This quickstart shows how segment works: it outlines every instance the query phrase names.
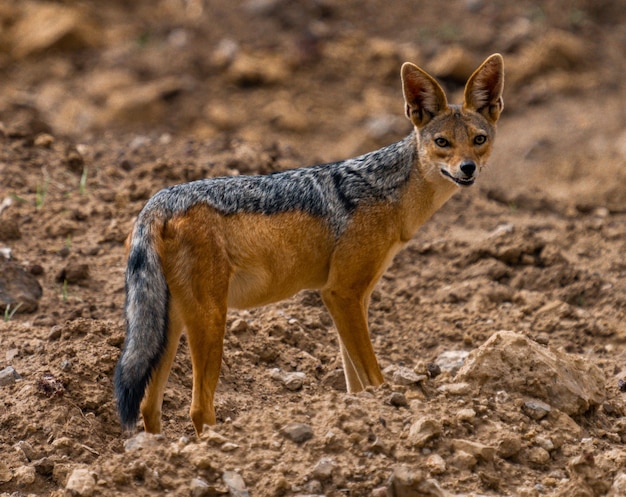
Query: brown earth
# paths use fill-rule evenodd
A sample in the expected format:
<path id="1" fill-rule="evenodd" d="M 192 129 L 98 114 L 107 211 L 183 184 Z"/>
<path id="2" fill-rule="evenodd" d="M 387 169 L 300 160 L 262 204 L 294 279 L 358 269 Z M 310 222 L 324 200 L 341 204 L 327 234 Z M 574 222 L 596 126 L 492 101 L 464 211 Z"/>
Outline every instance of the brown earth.
<path id="1" fill-rule="evenodd" d="M 625 91 L 626 12 L 620 2 L 583 0 L 411 2 L 308 0 L 69 2 L 5 2 L 0 5 L 0 248 L 4 256 L 0 292 L 5 319 L 0 330 L 0 495 L 122 495 L 397 496 L 489 495 L 582 497 L 626 495 L 626 371 L 626 138 Z M 143 203 L 162 186 L 209 176 L 265 172 L 353 156 L 392 142 L 410 131 L 403 113 L 398 73 L 402 61 L 411 60 L 437 75 L 457 101 L 468 74 L 487 54 L 502 52 L 507 70 L 504 112 L 491 165 L 474 188 L 455 195 L 398 256 L 373 295 L 370 317 L 372 339 L 388 383 L 357 395 L 343 393 L 337 339 L 317 293 L 307 291 L 283 303 L 252 311 L 231 313 L 217 400 L 218 425 L 197 440 L 188 416 L 191 382 L 189 357 L 184 339 L 165 395 L 163 436 L 128 435 L 120 431 L 110 381 L 123 341 L 123 241 Z"/>

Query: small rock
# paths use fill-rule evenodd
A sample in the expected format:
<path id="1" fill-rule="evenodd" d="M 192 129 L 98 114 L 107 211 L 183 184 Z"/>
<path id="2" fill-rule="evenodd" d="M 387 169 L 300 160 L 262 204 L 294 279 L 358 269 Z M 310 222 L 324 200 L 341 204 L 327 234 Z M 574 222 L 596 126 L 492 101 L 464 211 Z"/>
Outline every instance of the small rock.
<path id="1" fill-rule="evenodd" d="M 555 447 L 554 443 L 550 437 L 537 436 L 535 439 L 535 443 L 540 447 L 544 449 L 549 452 L 554 451 Z"/>
<path id="2" fill-rule="evenodd" d="M 249 330 L 251 328 L 250 327 L 247 321 L 243 319 L 240 318 L 236 318 L 232 323 L 230 327 L 230 331 L 233 333 L 238 334 L 243 333 Z"/>
<path id="3" fill-rule="evenodd" d="M 498 456 L 504 459 L 508 459 L 513 458 L 518 455 L 521 450 L 522 446 L 520 437 L 515 435 L 511 435 L 503 438 L 498 444 L 497 450 L 496 452 Z"/>
<path id="4" fill-rule="evenodd" d="M 622 379 L 621 379 L 619 380 L 618 381 L 618 388 L 620 392 L 626 392 L 626 380 Z"/>
<path id="5" fill-rule="evenodd" d="M 207 482 L 200 478 L 193 478 L 191 481 L 189 486 L 191 495 L 193 497 L 206 497 L 209 493 L 210 487 Z"/>
<path id="6" fill-rule="evenodd" d="M 389 400 L 389 404 L 395 407 L 404 407 L 408 406 L 408 402 L 405 395 L 403 393 L 399 392 L 394 392 L 390 395 Z"/>
<path id="7" fill-rule="evenodd" d="M 219 449 L 223 452 L 232 452 L 239 448 L 239 445 L 236 444 L 231 442 L 225 442 Z"/>
<path id="8" fill-rule="evenodd" d="M 7 363 L 8 362 L 12 362 L 15 358 L 19 356 L 19 349 L 17 348 L 8 349 L 5 355 Z"/>
<path id="9" fill-rule="evenodd" d="M 447 371 L 454 375 L 463 365 L 465 360 L 469 354 L 469 351 L 459 350 L 452 350 L 448 351 L 445 351 L 440 354 L 435 361 L 435 364 L 439 367 L 441 371 Z"/>
<path id="10" fill-rule="evenodd" d="M 347 388 L 344 371 L 341 369 L 336 369 L 327 373 L 322 380 L 322 385 L 333 389 L 338 391 L 345 392 Z"/>
<path id="11" fill-rule="evenodd" d="M 444 460 L 440 455 L 436 454 L 431 454 L 426 461 L 426 466 L 429 470 L 431 474 L 436 475 L 442 474 L 447 470 L 446 464 Z"/>
<path id="12" fill-rule="evenodd" d="M 454 383 L 444 384 L 440 386 L 437 390 L 441 392 L 446 393 L 453 395 L 457 395 L 461 396 L 466 395 L 471 392 L 471 387 L 469 383 L 462 382 L 458 383 Z"/>
<path id="13" fill-rule="evenodd" d="M 427 366 L 427 370 L 428 374 L 431 378 L 435 378 L 441 374 L 441 368 L 438 364 L 434 363 L 428 363 Z"/>
<path id="14" fill-rule="evenodd" d="M 467 408 L 466 409 L 462 409 L 458 411 L 456 415 L 456 419 L 462 422 L 469 422 L 473 421 L 476 417 L 476 412 L 473 410 L 475 409 Z"/>
<path id="15" fill-rule="evenodd" d="M 478 463 L 477 458 L 473 455 L 461 450 L 456 451 L 450 459 L 450 464 L 456 468 L 463 471 L 466 470 L 471 471 Z"/>
<path id="16" fill-rule="evenodd" d="M 34 466 L 28 466 L 24 465 L 26 466 L 21 466 L 15 469 L 14 474 L 14 478 L 18 486 L 23 487 L 31 485 L 35 482 L 36 474 L 36 470 Z"/>
<path id="17" fill-rule="evenodd" d="M 36 459 L 37 455 L 31 444 L 26 441 L 22 440 L 13 445 L 18 452 L 22 453 L 26 461 L 30 462 Z"/>
<path id="18" fill-rule="evenodd" d="M 72 496 L 88 497 L 94 494 L 96 486 L 95 474 L 91 470 L 84 468 L 78 468 L 73 470 L 69 477 L 65 487 L 66 493 Z"/>
<path id="19" fill-rule="evenodd" d="M 14 240 L 19 240 L 22 236 L 19 224 L 17 218 L 10 218 L 6 219 L 3 219 L 0 225 L 0 241 L 6 242 Z M 11 257 L 7 257 L 8 260 Z"/>
<path id="20" fill-rule="evenodd" d="M 538 421 L 542 419 L 548 415 L 551 411 L 551 406 L 539 400 L 534 399 L 525 402 L 522 407 L 522 411 L 528 416 L 532 419 Z"/>
<path id="21" fill-rule="evenodd" d="M 322 457 L 317 463 L 311 472 L 311 476 L 316 479 L 322 481 L 331 480 L 332 474 L 336 467 L 336 463 L 330 458 Z"/>
<path id="22" fill-rule="evenodd" d="M 618 474 L 614 480 L 610 490 L 607 497 L 621 497 L 626 495 L 626 473 L 622 472 L 622 473 Z"/>
<path id="23" fill-rule="evenodd" d="M 392 379 L 392 383 L 399 385 L 411 385 L 419 383 L 426 380 L 428 377 L 425 375 L 419 375 L 410 369 L 405 367 L 399 367 L 393 372 Z"/>
<path id="24" fill-rule="evenodd" d="M 54 142 L 54 137 L 48 133 L 40 133 L 35 137 L 34 144 L 37 147 L 46 148 L 50 148 Z"/>
<path id="25" fill-rule="evenodd" d="M 58 340 L 61 336 L 62 335 L 63 327 L 62 325 L 56 325 L 54 326 L 53 326 L 48 334 L 47 340 L 51 341 Z"/>
<path id="26" fill-rule="evenodd" d="M 7 466 L 4 462 L 0 461 L 0 484 L 10 482 L 13 477 L 11 470 L 8 465 Z"/>
<path id="27" fill-rule="evenodd" d="M 281 429 L 281 433 L 287 438 L 292 441 L 296 443 L 302 443 L 312 438 L 314 433 L 311 426 L 307 424 L 303 423 L 293 423 L 286 426 Z"/>
<path id="28" fill-rule="evenodd" d="M 200 436 L 200 440 L 206 441 L 213 446 L 221 446 L 228 442 L 227 438 L 210 428 L 205 428 Z"/>
<path id="29" fill-rule="evenodd" d="M 157 447 L 162 444 L 163 436 L 159 434 L 152 434 L 145 432 L 139 432 L 139 433 L 125 442 L 124 447 L 126 452 L 132 452 L 136 450 L 140 450 L 150 448 Z"/>
<path id="30" fill-rule="evenodd" d="M 222 479 L 228 488 L 229 494 L 232 497 L 249 497 L 249 493 L 247 489 L 244 481 L 240 474 L 235 471 L 225 471 L 222 475 Z"/>
<path id="31" fill-rule="evenodd" d="M 468 440 L 456 439 L 452 441 L 452 445 L 455 451 L 464 452 L 471 455 L 476 458 L 488 462 L 492 462 L 496 453 L 496 448 L 476 442 Z"/>
<path id="32" fill-rule="evenodd" d="M 408 440 L 414 447 L 423 447 L 427 442 L 436 437 L 439 436 L 442 430 L 442 425 L 437 419 L 423 418 L 410 425 Z"/>
<path id="33" fill-rule="evenodd" d="M 526 451 L 525 456 L 526 460 L 533 466 L 538 467 L 545 466 L 550 460 L 550 456 L 549 452 L 544 449 L 540 447 L 532 447 Z"/>
<path id="34" fill-rule="evenodd" d="M 0 371 L 0 387 L 5 386 L 13 385 L 16 381 L 21 378 L 20 376 L 12 366 L 8 366 Z"/>
<path id="35" fill-rule="evenodd" d="M 58 273 L 56 277 L 56 281 L 62 283 L 66 281 L 69 284 L 76 284 L 81 283 L 89 279 L 89 265 L 84 263 L 78 264 L 70 263 Z"/>
<path id="36" fill-rule="evenodd" d="M 388 488 L 386 487 L 377 487 L 372 490 L 371 497 L 389 497 Z"/>
<path id="37" fill-rule="evenodd" d="M 426 479 L 421 471 L 412 469 L 407 466 L 402 465 L 395 468 L 388 482 L 388 494 L 397 497 L 448 497 L 449 494 L 442 489 L 435 480 L 430 479 Z"/>
<path id="38" fill-rule="evenodd" d="M 274 379 L 280 381 L 288 390 L 293 391 L 297 391 L 302 389 L 306 375 L 302 372 L 284 372 L 277 368 L 275 368 L 270 371 L 270 376 Z"/>

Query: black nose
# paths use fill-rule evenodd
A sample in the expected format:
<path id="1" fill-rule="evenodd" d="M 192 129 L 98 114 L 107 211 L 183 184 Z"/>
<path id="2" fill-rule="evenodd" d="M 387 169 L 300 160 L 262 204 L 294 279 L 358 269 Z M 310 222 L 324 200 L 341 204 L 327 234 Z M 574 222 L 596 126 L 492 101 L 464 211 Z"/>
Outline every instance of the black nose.
<path id="1" fill-rule="evenodd" d="M 476 164 L 472 161 L 464 161 L 460 166 L 461 171 L 468 177 L 472 176 L 476 170 Z"/>

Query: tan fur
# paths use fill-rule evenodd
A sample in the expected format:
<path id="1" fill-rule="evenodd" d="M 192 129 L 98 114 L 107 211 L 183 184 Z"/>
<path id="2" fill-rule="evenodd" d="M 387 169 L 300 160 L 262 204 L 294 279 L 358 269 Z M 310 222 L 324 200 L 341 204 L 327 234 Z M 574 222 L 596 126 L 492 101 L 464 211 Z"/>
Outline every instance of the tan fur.
<path id="1" fill-rule="evenodd" d="M 502 108 L 501 101 L 489 102 L 471 86 L 474 75 L 468 82 L 464 107 L 448 107 L 444 92 L 435 80 L 413 64 L 404 64 L 402 73 L 407 115 L 422 134 L 415 144 L 421 158 L 400 194 L 398 202 L 367 203 L 357 208 L 347 228 L 337 241 L 325 221 L 299 211 L 267 215 L 252 213 L 224 215 L 205 205 L 199 205 L 167 221 L 157 247 L 170 293 L 169 327 L 166 351 L 152 378 L 141 407 L 146 432 L 160 432 L 163 393 L 182 331 L 186 330 L 193 363 L 193 393 L 191 416 L 196 432 L 201 433 L 204 425 L 216 423 L 213 400 L 221 366 L 227 307 L 248 308 L 282 300 L 305 288 L 319 289 L 338 331 L 348 390 L 354 392 L 369 386 L 378 386 L 384 381 L 369 337 L 367 311 L 372 290 L 397 253 L 416 231 L 459 187 L 447 174 L 458 178 L 460 165 L 469 159 L 482 168 L 491 149 L 495 123 Z M 493 65 L 495 73 L 502 61 L 492 57 L 484 63 Z M 435 145 L 436 138 L 444 138 L 452 145 L 446 148 Z M 475 137 L 481 133 L 487 137 L 484 144 L 475 144 Z M 491 70 L 481 78 L 494 77 Z"/>

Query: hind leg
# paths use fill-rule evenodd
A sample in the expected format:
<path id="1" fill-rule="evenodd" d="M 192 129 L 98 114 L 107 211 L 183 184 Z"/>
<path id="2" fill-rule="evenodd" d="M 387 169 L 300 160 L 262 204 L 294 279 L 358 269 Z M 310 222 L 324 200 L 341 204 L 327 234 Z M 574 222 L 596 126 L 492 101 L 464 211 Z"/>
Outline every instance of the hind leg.
<path id="1" fill-rule="evenodd" d="M 226 320 L 226 303 L 218 304 L 212 302 L 207 304 L 196 312 L 186 316 L 186 325 L 193 370 L 193 387 L 190 414 L 196 433 L 201 434 L 205 424 L 212 425 L 216 423 L 216 418 L 214 408 L 214 397 L 220 373 L 223 351 L 223 344 Z"/>
<path id="2" fill-rule="evenodd" d="M 178 313 L 173 305 L 170 304 L 168 316 L 169 320 L 169 324 L 167 334 L 167 343 L 166 348 L 159 364 L 153 373 L 144 398 L 141 404 L 141 412 L 145 431 L 151 433 L 161 433 L 161 428 L 162 404 L 166 385 L 177 350 L 179 343 L 183 325 Z"/>

